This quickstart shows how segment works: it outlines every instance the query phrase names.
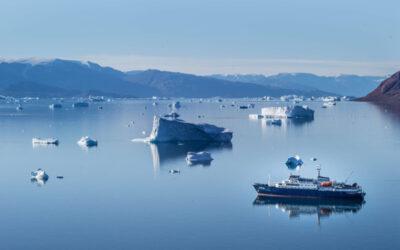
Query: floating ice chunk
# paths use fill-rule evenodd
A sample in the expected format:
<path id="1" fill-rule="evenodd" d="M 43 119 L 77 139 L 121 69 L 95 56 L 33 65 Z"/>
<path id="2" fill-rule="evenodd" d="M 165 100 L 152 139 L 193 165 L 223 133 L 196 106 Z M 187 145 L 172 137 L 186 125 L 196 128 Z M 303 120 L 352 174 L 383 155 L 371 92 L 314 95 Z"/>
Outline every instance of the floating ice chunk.
<path id="1" fill-rule="evenodd" d="M 268 125 L 274 125 L 281 126 L 282 124 L 282 123 L 281 119 L 274 119 L 272 120 L 267 120 L 266 123 Z"/>
<path id="2" fill-rule="evenodd" d="M 80 108 L 89 107 L 89 103 L 85 102 L 75 102 L 77 103 L 73 103 L 72 106 L 74 108 Z"/>
<path id="3" fill-rule="evenodd" d="M 62 105 L 60 104 L 50 104 L 49 107 L 51 109 L 55 109 L 62 108 Z"/>
<path id="4" fill-rule="evenodd" d="M 181 105 L 179 101 L 176 101 L 171 104 L 169 104 L 169 107 L 174 109 L 178 109 L 182 106 Z"/>
<path id="5" fill-rule="evenodd" d="M 88 99 L 89 101 L 94 102 L 104 102 L 105 100 L 104 96 L 89 96 Z"/>
<path id="6" fill-rule="evenodd" d="M 336 105 L 336 102 L 324 102 L 322 106 L 323 108 L 332 107 Z"/>
<path id="7" fill-rule="evenodd" d="M 43 145 L 48 145 L 52 144 L 54 145 L 58 145 L 58 143 L 59 143 L 57 139 L 50 138 L 44 139 L 37 138 L 33 138 L 32 141 L 33 144 L 36 145 L 34 144 Z"/>
<path id="8" fill-rule="evenodd" d="M 164 117 L 169 118 L 178 118 L 180 115 L 178 113 L 174 112 L 170 112 L 170 113 L 164 115 Z"/>
<path id="9" fill-rule="evenodd" d="M 294 106 L 274 107 L 268 107 L 262 108 L 261 112 L 263 116 L 270 117 L 276 117 L 295 118 L 304 118 L 313 119 L 314 117 L 314 110 L 310 109 L 307 105 L 302 106 L 296 105 Z"/>
<path id="10" fill-rule="evenodd" d="M 320 99 L 324 102 L 329 102 L 340 101 L 340 97 L 328 96 L 330 97 L 323 97 Z"/>
<path id="11" fill-rule="evenodd" d="M 264 96 L 262 99 L 262 100 L 269 101 L 273 100 L 273 98 L 269 96 Z"/>
<path id="12" fill-rule="evenodd" d="M 188 164 L 188 165 L 203 164 L 208 164 L 214 159 L 210 156 L 212 155 L 208 152 L 197 152 L 199 153 L 193 152 L 188 152 L 187 155 L 186 160 Z"/>
<path id="13" fill-rule="evenodd" d="M 179 174 L 180 172 L 180 170 L 178 169 L 170 169 L 169 172 L 171 174 Z"/>
<path id="14" fill-rule="evenodd" d="M 31 172 L 31 179 L 33 179 L 47 181 L 49 177 L 45 172 L 45 171 L 39 168 L 35 171 Z"/>
<path id="15" fill-rule="evenodd" d="M 78 142 L 77 142 L 80 146 L 87 147 L 97 146 L 98 144 L 97 140 L 92 139 L 87 136 L 82 137 Z"/>
<path id="16" fill-rule="evenodd" d="M 317 158 L 315 157 L 310 158 L 311 161 L 317 161 Z"/>
<path id="17" fill-rule="evenodd" d="M 157 102 L 153 102 L 152 104 L 153 106 L 157 106 L 159 104 Z"/>
<path id="18" fill-rule="evenodd" d="M 289 157 L 287 161 L 286 162 L 286 166 L 290 167 L 288 168 L 293 168 L 300 167 L 303 163 L 303 162 L 299 156 L 297 155 L 294 157 Z"/>
<path id="19" fill-rule="evenodd" d="M 249 114 L 249 118 L 252 119 L 262 119 L 265 117 L 263 115 L 255 114 Z"/>
<path id="20" fill-rule="evenodd" d="M 184 120 L 176 119 L 172 120 L 160 117 L 154 116 L 153 124 L 153 128 L 151 133 L 148 139 L 151 142 L 172 142 L 195 141 L 224 142 L 230 142 L 232 138 L 232 132 L 224 128 L 209 124 L 201 123 L 203 124 L 196 124 L 183 121 Z"/>
<path id="21" fill-rule="evenodd" d="M 146 131 L 142 131 L 142 134 L 145 135 L 146 135 Z"/>
<path id="22" fill-rule="evenodd" d="M 18 111 L 22 111 L 23 109 L 24 108 L 20 105 L 17 105 L 16 110 Z"/>

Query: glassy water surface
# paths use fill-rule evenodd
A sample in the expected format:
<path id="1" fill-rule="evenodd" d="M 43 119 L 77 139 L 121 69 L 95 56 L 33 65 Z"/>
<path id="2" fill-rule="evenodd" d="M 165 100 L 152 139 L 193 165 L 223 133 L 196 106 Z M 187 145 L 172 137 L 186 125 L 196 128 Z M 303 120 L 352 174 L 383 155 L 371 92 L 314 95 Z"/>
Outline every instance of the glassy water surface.
<path id="1" fill-rule="evenodd" d="M 216 144 L 198 143 L 150 145 L 130 140 L 150 134 L 154 114 L 166 114 L 170 101 L 159 101 L 159 106 L 152 106 L 151 100 L 119 100 L 109 103 L 91 104 L 89 108 L 72 109 L 70 100 L 64 101 L 62 110 L 49 110 L 50 99 L 23 104 L 23 111 L 17 111 L 14 104 L 1 103 L 0 108 L 0 144 L 2 175 L 0 186 L 0 232 L 2 249 L 89 249 L 313 249 L 318 246 L 328 249 L 400 249 L 398 233 L 400 229 L 400 169 L 400 121 L 397 114 L 367 103 L 339 102 L 335 107 L 322 109 L 319 102 L 306 103 L 316 111 L 314 121 L 284 121 L 282 126 L 269 126 L 262 120 L 249 120 L 248 113 L 260 113 L 261 107 L 281 105 L 285 103 L 237 100 L 238 104 L 255 103 L 255 109 L 243 110 L 230 106 L 232 100 L 225 100 L 223 109 L 215 100 L 201 103 L 195 100 L 181 100 L 182 108 L 178 111 L 182 119 L 192 122 L 205 122 L 228 128 L 234 132 L 232 144 Z M 322 164 L 322 174 L 342 182 L 353 172 L 348 183 L 358 182 L 367 193 L 365 202 L 348 202 L 310 201 L 286 199 L 258 199 L 252 182 L 273 182 L 285 180 L 291 172 L 284 164 L 287 158 L 299 154 L 305 163 L 297 173 L 307 177 L 316 177 L 315 164 Z M 188 166 L 185 159 L 187 151 L 210 151 L 214 159 L 209 166 Z M 58 146 L 32 147 L 32 137 L 55 137 L 61 142 Z M 38 168 L 44 168 L 51 178 L 43 185 L 30 181 L 30 172 Z M 98 147 L 83 149 L 77 145 L 77 140 L 86 135 L 98 140 Z M 169 174 L 169 169 L 181 169 L 181 174 Z M 310 161 L 310 157 L 318 157 L 317 163 Z M 65 179 L 56 179 L 59 174 Z"/>

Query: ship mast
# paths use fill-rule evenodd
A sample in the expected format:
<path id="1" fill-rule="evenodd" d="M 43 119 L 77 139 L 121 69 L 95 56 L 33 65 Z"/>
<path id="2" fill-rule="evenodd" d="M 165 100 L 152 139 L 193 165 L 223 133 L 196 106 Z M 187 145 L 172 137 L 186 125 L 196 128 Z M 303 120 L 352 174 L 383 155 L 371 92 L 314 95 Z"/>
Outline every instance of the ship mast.
<path id="1" fill-rule="evenodd" d="M 318 165 L 316 167 L 318 173 L 318 177 L 320 177 L 320 173 L 321 167 L 322 166 Z"/>

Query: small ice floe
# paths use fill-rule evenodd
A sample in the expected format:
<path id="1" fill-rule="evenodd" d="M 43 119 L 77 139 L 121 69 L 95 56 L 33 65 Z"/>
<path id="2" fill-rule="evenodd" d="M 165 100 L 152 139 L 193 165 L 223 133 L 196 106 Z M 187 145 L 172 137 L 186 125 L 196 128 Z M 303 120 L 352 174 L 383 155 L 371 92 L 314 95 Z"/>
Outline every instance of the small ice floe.
<path id="1" fill-rule="evenodd" d="M 178 169 L 170 169 L 169 172 L 171 174 L 179 174 L 180 172 L 180 170 Z"/>
<path id="2" fill-rule="evenodd" d="M 170 118 L 177 118 L 181 116 L 177 113 L 175 112 L 171 112 L 169 113 L 164 115 L 163 117 Z"/>
<path id="3" fill-rule="evenodd" d="M 311 161 L 317 161 L 317 158 L 315 157 L 310 158 Z"/>
<path id="4" fill-rule="evenodd" d="M 146 135 L 146 131 L 142 131 L 142 134 L 145 135 Z"/>
<path id="5" fill-rule="evenodd" d="M 282 123 L 281 119 L 269 119 L 271 120 L 267 120 L 266 123 L 268 125 L 272 125 L 281 126 L 282 124 Z"/>
<path id="6" fill-rule="evenodd" d="M 77 144 L 83 147 L 90 147 L 97 146 L 98 144 L 97 140 L 92 139 L 87 136 L 82 137 L 77 143 L 79 143 Z"/>
<path id="7" fill-rule="evenodd" d="M 212 155 L 208 152 L 197 152 L 199 153 L 193 152 L 188 152 L 187 155 L 186 160 L 188 165 L 193 165 L 200 164 L 209 165 L 213 159 L 211 156 Z"/>
<path id="8" fill-rule="evenodd" d="M 51 104 L 49 105 L 49 109 L 55 110 L 54 109 L 62 108 L 62 105 L 60 104 Z"/>
<path id="9" fill-rule="evenodd" d="M 75 102 L 77 103 L 73 103 L 72 106 L 74 108 L 80 108 L 89 107 L 89 103 L 85 102 Z"/>
<path id="10" fill-rule="evenodd" d="M 35 145 L 58 145 L 59 141 L 56 139 L 51 138 L 43 139 L 37 138 L 33 138 L 32 140 L 32 144 Z"/>
<path id="11" fill-rule="evenodd" d="M 297 155 L 294 157 L 289 157 L 287 161 L 286 162 L 286 166 L 291 169 L 294 169 L 298 167 L 302 166 L 303 162 L 299 156 Z"/>
<path id="12" fill-rule="evenodd" d="M 49 178 L 45 171 L 39 168 L 35 171 L 31 172 L 31 180 L 32 182 L 36 182 L 40 185 L 43 185 Z"/>
<path id="13" fill-rule="evenodd" d="M 89 101 L 94 102 L 104 102 L 105 100 L 104 96 L 89 96 L 88 99 Z"/>
<path id="14" fill-rule="evenodd" d="M 152 105 L 153 106 L 157 106 L 159 104 L 157 102 L 153 102 Z"/>
<path id="15" fill-rule="evenodd" d="M 323 102 L 322 108 L 326 108 L 335 106 L 336 104 L 336 102 L 325 102 L 324 104 Z"/>
<path id="16" fill-rule="evenodd" d="M 181 105 L 179 101 L 177 101 L 173 102 L 173 103 L 168 105 L 170 108 L 177 109 L 181 108 Z"/>
<path id="17" fill-rule="evenodd" d="M 16 110 L 18 111 L 22 111 L 23 109 L 23 107 L 19 104 L 18 106 L 17 104 Z"/>
<path id="18" fill-rule="evenodd" d="M 257 114 L 249 114 L 249 118 L 252 119 L 262 119 L 265 117 L 263 115 Z"/>

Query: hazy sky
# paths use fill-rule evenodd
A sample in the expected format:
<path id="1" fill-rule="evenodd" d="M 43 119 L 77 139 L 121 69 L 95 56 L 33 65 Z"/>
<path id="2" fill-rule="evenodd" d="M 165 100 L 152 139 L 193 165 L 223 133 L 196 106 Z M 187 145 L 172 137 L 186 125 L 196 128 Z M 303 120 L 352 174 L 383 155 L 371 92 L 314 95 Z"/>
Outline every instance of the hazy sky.
<path id="1" fill-rule="evenodd" d="M 66 1 L 48 0 L 0 0 L 0 57 L 7 58 L 36 57 L 92 60 L 101 64 L 124 70 L 154 68 L 200 74 L 226 73 L 254 73 L 271 74 L 279 72 L 308 72 L 331 75 L 345 73 L 380 75 L 391 73 L 400 69 L 400 0 L 333 0 L 294 0 L 290 1 L 278 0 L 243 1 L 227 0 L 170 1 L 164 0 L 157 1 L 147 0 L 140 1 L 128 0 L 70 0 Z"/>

